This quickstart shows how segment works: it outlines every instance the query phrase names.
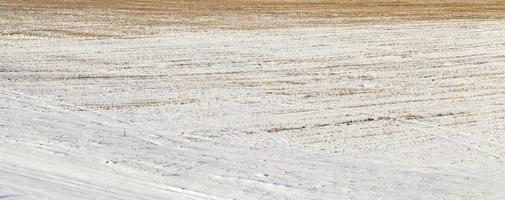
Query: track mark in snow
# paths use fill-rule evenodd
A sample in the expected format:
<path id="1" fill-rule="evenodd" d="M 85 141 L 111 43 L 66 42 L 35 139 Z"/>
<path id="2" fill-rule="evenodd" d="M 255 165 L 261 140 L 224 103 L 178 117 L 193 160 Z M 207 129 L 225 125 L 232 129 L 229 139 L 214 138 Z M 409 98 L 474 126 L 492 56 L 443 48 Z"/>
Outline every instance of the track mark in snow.
<path id="1" fill-rule="evenodd" d="M 437 137 L 439 137 L 454 143 L 470 148 L 487 155 L 493 158 L 505 163 L 505 146 L 488 141 L 479 138 L 463 132 L 432 125 L 422 122 L 415 120 L 408 121 L 404 120 L 404 124 L 409 124 L 408 126 L 422 132 L 428 133 Z"/>

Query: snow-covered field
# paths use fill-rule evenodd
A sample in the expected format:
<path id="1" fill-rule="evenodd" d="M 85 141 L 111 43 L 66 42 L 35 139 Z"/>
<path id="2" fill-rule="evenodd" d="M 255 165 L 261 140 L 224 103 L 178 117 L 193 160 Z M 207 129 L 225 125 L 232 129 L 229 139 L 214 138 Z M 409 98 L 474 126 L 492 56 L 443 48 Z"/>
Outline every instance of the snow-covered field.
<path id="1" fill-rule="evenodd" d="M 505 199 L 505 20 L 449 20 L 387 24 L 240 30 L 232 30 L 167 28 L 154 35 L 114 38 L 54 37 L 9 34 L 0 36 L 0 199 Z"/>

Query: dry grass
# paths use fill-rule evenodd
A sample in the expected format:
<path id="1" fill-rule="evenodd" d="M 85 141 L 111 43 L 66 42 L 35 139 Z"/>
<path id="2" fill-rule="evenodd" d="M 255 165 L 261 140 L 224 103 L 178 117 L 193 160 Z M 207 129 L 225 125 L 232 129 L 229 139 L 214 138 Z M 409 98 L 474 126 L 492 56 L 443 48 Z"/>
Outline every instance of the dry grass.
<path id="1" fill-rule="evenodd" d="M 199 100 L 193 99 L 185 99 L 173 98 L 175 99 L 160 100 L 156 99 L 152 99 L 140 101 L 136 101 L 119 103 L 86 103 L 79 106 L 96 109 L 103 110 L 109 110 L 130 109 L 150 107 L 166 106 L 175 105 L 183 105 L 197 102 Z"/>
<path id="2" fill-rule="evenodd" d="M 47 33 L 54 35 L 64 35 L 90 37 L 135 35 L 156 33 L 163 27 L 217 28 L 232 29 L 255 29 L 287 27 L 326 26 L 351 23 L 386 23 L 409 20 L 492 19 L 501 19 L 505 17 L 505 1 L 489 0 L 410 0 L 406 1 L 392 0 L 343 0 L 335 1 L 297 0 L 216 0 L 209 1 L 195 0 L 127 0 L 123 1 L 109 0 L 74 0 L 70 1 L 54 0 L 27 0 L 13 1 L 1 0 L 0 5 L 0 25 L 4 25 L 4 29 L 0 30 L 0 35 L 20 34 L 35 35 L 43 35 Z"/>

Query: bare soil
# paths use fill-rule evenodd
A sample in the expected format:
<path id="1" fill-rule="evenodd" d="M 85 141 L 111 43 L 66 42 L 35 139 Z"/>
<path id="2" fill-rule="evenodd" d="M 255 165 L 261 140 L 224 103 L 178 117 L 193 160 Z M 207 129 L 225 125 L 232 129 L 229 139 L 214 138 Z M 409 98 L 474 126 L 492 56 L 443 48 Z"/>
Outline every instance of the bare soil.
<path id="1" fill-rule="evenodd" d="M 48 0 L 30 0 L 12 1 L 0 0 L 0 35 L 18 34 L 31 35 L 64 35 L 88 37 L 131 36 L 159 33 L 164 27 L 204 29 L 208 28 L 227 29 L 256 29 L 345 25 L 351 23 L 392 23 L 404 21 L 463 20 L 484 20 L 503 19 L 505 15 L 505 1 L 491 0 L 430 0 L 426 1 L 416 0 L 401 1 L 397 0 L 350 0 L 330 1 L 300 0 L 278 0 L 274 1 L 264 0 L 215 0 L 211 1 L 191 0 L 128 0 L 124 1 L 106 0 L 89 1 L 79 0 L 66 1 Z"/>

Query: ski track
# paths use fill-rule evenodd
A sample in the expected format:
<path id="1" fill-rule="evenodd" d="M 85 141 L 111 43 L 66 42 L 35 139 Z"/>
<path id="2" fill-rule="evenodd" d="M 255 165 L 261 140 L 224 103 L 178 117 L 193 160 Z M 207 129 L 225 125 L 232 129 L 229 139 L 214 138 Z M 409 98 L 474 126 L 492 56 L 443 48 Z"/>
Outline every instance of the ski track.
<path id="1" fill-rule="evenodd" d="M 38 37 L 15 35 L 0 36 L 0 199 L 319 199 L 501 199 L 505 197 L 505 120 L 505 24 L 501 21 L 453 21 L 439 22 L 414 22 L 389 25 L 362 25 L 331 27 L 254 30 L 169 30 L 159 35 L 134 38 L 109 38 L 97 39 Z"/>

